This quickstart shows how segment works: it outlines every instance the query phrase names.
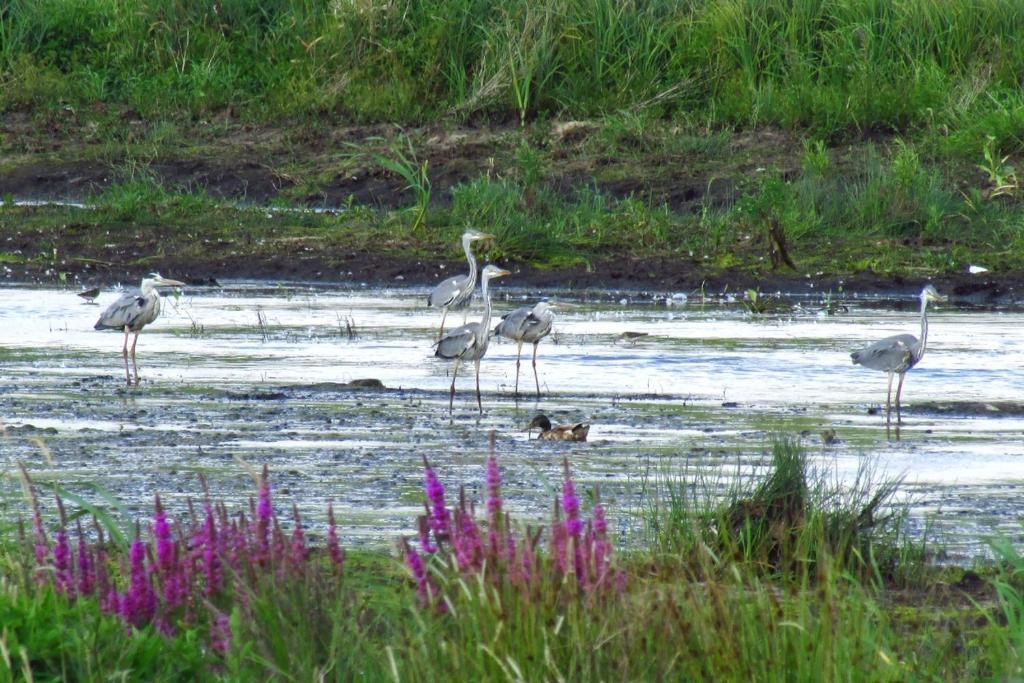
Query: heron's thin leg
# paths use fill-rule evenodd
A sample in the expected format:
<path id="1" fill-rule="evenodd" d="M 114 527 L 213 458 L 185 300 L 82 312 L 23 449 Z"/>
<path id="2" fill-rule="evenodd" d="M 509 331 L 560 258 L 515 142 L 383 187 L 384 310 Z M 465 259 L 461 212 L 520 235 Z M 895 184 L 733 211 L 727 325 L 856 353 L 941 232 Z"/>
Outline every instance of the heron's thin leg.
<path id="1" fill-rule="evenodd" d="M 515 395 L 518 399 L 518 381 L 520 373 L 520 366 L 521 350 L 523 343 L 521 338 L 517 343 L 517 355 L 516 368 L 515 390 Z"/>
<path id="2" fill-rule="evenodd" d="M 455 384 L 457 373 L 460 367 L 461 361 L 457 359 L 453 370 L 452 377 L 452 381 L 450 389 L 450 403 L 449 412 L 451 416 L 453 409 L 453 403 L 455 392 Z"/>
<path id="3" fill-rule="evenodd" d="M 446 305 L 443 309 L 442 319 L 441 323 L 440 328 L 438 339 L 442 339 L 444 332 L 444 328 L 446 317 L 448 309 Z"/>
<path id="4" fill-rule="evenodd" d="M 536 360 L 539 341 L 534 342 L 533 357 L 532 364 L 534 373 L 538 399 L 540 398 L 541 394 L 539 386 L 539 380 L 536 367 Z"/>
<path id="5" fill-rule="evenodd" d="M 136 332 L 134 337 L 132 346 L 131 351 L 132 363 L 135 375 L 135 384 L 138 385 L 140 380 L 138 371 L 137 367 L 136 356 L 136 347 L 139 336 L 139 332 Z"/>
<path id="6" fill-rule="evenodd" d="M 896 397 L 897 425 L 901 424 L 901 393 L 902 387 L 906 374 L 905 372 L 900 373 Z"/>
<path id="7" fill-rule="evenodd" d="M 126 375 L 126 382 L 130 387 L 131 383 L 131 377 L 128 364 L 128 339 L 130 332 L 129 328 L 126 325 L 124 329 L 125 334 L 123 348 L 122 352 L 123 356 Z"/>
<path id="8" fill-rule="evenodd" d="M 478 410 L 481 415 L 482 413 L 482 405 L 480 387 L 480 377 L 479 373 L 480 363 L 480 359 L 475 360 L 476 387 L 476 395 L 478 403 Z"/>
<path id="9" fill-rule="evenodd" d="M 894 373 L 890 369 L 889 374 L 886 409 L 887 427 L 890 423 L 891 403 L 891 399 L 892 391 L 891 393 L 892 384 Z"/>

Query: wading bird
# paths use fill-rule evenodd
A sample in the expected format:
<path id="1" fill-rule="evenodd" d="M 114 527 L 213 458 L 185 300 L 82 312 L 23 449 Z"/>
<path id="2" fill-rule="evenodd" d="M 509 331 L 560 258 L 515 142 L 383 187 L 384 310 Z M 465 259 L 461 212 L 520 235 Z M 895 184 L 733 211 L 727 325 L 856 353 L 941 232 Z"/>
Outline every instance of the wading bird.
<path id="1" fill-rule="evenodd" d="M 536 386 L 537 396 L 540 397 L 539 379 L 537 374 L 536 361 L 538 345 L 540 341 L 551 332 L 554 317 L 549 302 L 542 301 L 533 306 L 523 306 L 502 317 L 502 321 L 495 327 L 494 333 L 517 342 L 517 358 L 516 365 L 515 394 L 518 398 L 518 382 L 520 371 L 521 350 L 524 343 L 533 343 L 533 354 L 532 363 Z"/>
<path id="2" fill-rule="evenodd" d="M 586 442 L 590 427 L 588 423 L 579 423 L 572 425 L 552 425 L 548 417 L 542 414 L 537 414 L 528 426 L 526 431 L 531 431 L 535 426 L 541 430 L 537 438 L 541 440 L 563 441 Z"/>
<path id="3" fill-rule="evenodd" d="M 96 304 L 95 300 L 98 296 L 100 292 L 100 287 L 94 287 L 77 293 L 77 295 L 83 299 L 83 304 Z"/>
<path id="4" fill-rule="evenodd" d="M 444 326 L 447 313 L 450 309 L 456 309 L 468 305 L 476 285 L 477 271 L 477 263 L 472 251 L 472 242 L 487 239 L 495 239 L 492 235 L 468 229 L 462 236 L 462 245 L 469 264 L 469 273 L 448 278 L 437 285 L 428 296 L 427 304 L 431 307 L 439 307 L 443 309 L 442 319 L 439 334 L 440 339 L 444 334 Z"/>
<path id="5" fill-rule="evenodd" d="M 132 377 L 128 365 L 128 337 L 130 332 L 134 332 L 135 336 L 131 348 L 131 356 L 135 377 L 135 384 L 140 383 L 136 359 L 136 346 L 139 335 L 144 326 L 154 321 L 160 313 L 160 296 L 156 286 L 184 286 L 185 282 L 164 278 L 157 273 L 152 273 L 141 281 L 140 289 L 135 292 L 127 292 L 107 308 L 96 323 L 94 329 L 110 329 L 123 330 L 125 334 L 123 350 L 127 384 L 132 385 Z"/>
<path id="6" fill-rule="evenodd" d="M 891 423 L 891 401 L 893 376 L 899 374 L 899 380 L 896 397 L 897 424 L 901 423 L 901 408 L 900 403 L 901 391 L 906 372 L 917 364 L 925 354 L 928 333 L 927 306 L 930 301 L 942 302 L 947 298 L 940 295 L 932 285 L 926 285 L 920 294 L 921 308 L 921 335 L 919 339 L 910 334 L 902 334 L 891 336 L 874 343 L 864 349 L 850 353 L 853 363 L 872 369 L 888 372 L 888 388 L 886 408 L 886 425 Z"/>
<path id="7" fill-rule="evenodd" d="M 484 305 L 484 313 L 480 322 L 466 324 L 452 330 L 441 338 L 436 344 L 435 356 L 455 361 L 450 392 L 450 402 L 449 413 L 452 414 L 456 378 L 460 365 L 466 361 L 474 361 L 476 376 L 476 394 L 479 410 L 482 415 L 482 407 L 479 376 L 480 361 L 487 351 L 490 334 L 491 306 L 489 290 L 489 280 L 510 274 L 510 272 L 490 264 L 483 269 L 481 276 Z"/>

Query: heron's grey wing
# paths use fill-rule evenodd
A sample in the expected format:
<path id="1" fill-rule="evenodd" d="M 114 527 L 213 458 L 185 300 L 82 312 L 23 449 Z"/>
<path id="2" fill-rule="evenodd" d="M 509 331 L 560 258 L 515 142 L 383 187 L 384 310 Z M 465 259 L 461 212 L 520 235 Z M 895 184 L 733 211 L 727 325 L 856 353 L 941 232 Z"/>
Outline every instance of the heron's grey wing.
<path id="1" fill-rule="evenodd" d="M 428 295 L 428 306 L 435 307 L 452 307 L 469 300 L 472 294 L 472 286 L 467 275 L 459 275 L 447 279 L 438 284 Z"/>
<path id="2" fill-rule="evenodd" d="M 475 332 L 480 323 L 470 323 L 454 329 L 445 334 L 436 344 L 435 356 L 450 359 L 458 358 L 464 355 L 475 346 L 476 342 Z"/>
<path id="3" fill-rule="evenodd" d="M 531 308 L 526 306 L 515 309 L 511 312 L 504 315 L 502 319 L 494 329 L 494 334 L 514 340 L 518 339 L 522 333 L 524 324 L 530 314 Z"/>
<path id="4" fill-rule="evenodd" d="M 912 365 L 914 348 L 918 343 L 916 338 L 909 334 L 901 334 L 888 337 L 872 344 L 865 348 L 851 353 L 851 357 L 854 364 L 859 364 L 872 369 L 898 372 L 904 370 Z"/>
<path id="5" fill-rule="evenodd" d="M 524 322 L 525 331 L 523 336 L 526 341 L 535 342 L 548 335 L 551 331 L 553 323 L 553 316 L 549 311 L 545 311 L 539 315 L 533 312 L 529 314 Z"/>
<path id="6" fill-rule="evenodd" d="M 104 311 L 96 323 L 93 329 L 122 329 L 126 326 L 132 326 L 140 314 L 145 309 L 146 299 L 139 294 L 130 292 L 124 294 Z"/>

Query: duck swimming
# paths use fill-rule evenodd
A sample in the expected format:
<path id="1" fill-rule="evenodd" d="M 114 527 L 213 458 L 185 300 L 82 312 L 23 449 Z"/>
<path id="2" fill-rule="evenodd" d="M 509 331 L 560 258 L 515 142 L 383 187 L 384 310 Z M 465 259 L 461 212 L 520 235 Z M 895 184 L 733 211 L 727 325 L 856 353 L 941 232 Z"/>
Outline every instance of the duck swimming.
<path id="1" fill-rule="evenodd" d="M 539 428 L 540 432 L 537 438 L 540 440 L 563 441 L 585 442 L 590 428 L 590 424 L 580 423 L 572 425 L 559 425 L 553 426 L 548 417 L 542 414 L 537 414 L 526 428 L 530 432 L 535 427 Z"/>

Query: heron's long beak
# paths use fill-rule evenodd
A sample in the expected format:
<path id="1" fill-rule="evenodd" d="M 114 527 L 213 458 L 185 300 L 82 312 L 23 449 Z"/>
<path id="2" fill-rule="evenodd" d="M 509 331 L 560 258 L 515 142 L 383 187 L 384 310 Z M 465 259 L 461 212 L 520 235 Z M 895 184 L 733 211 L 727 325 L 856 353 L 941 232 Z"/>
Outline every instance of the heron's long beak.
<path id="1" fill-rule="evenodd" d="M 182 287 L 186 286 L 186 283 L 176 280 L 161 277 L 156 280 L 155 285 L 170 287 L 175 286 Z"/>
<path id="2" fill-rule="evenodd" d="M 504 269 L 500 269 L 492 272 L 490 277 L 493 278 L 511 275 L 511 271 L 509 271 Z"/>
<path id="3" fill-rule="evenodd" d="M 473 239 L 480 240 L 496 240 L 497 238 L 495 235 L 487 233 L 482 233 L 478 235 Z"/>

